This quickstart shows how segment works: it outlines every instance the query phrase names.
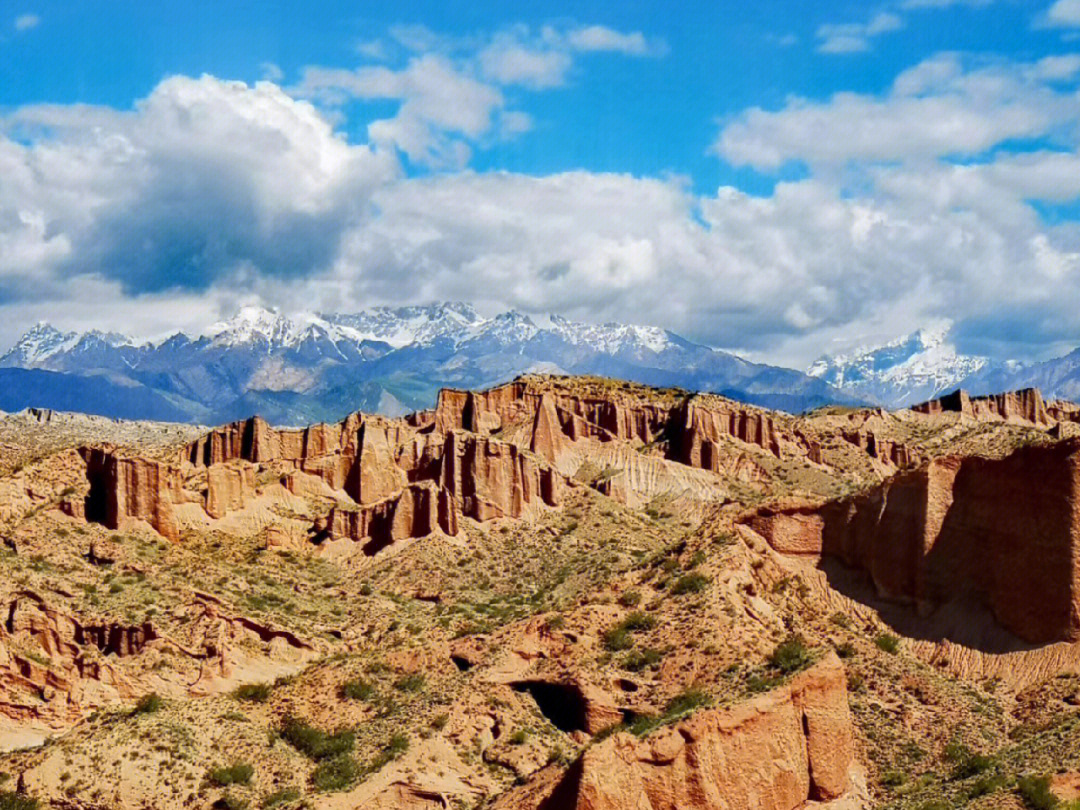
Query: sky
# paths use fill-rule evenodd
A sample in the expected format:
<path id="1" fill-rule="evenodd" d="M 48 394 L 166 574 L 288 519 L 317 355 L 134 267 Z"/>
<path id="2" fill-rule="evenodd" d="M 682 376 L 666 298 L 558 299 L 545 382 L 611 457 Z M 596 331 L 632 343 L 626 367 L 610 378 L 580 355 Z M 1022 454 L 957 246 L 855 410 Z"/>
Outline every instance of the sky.
<path id="1" fill-rule="evenodd" d="M 252 303 L 292 313 L 462 300 L 489 314 L 505 310 L 657 325 L 704 343 L 790 366 L 948 321 L 958 350 L 1000 358 L 1040 359 L 1080 346 L 1080 0 L 781 0 L 690 2 L 328 2 L 0 0 L 0 345 L 8 345 L 36 321 L 151 337 L 200 328 Z"/>

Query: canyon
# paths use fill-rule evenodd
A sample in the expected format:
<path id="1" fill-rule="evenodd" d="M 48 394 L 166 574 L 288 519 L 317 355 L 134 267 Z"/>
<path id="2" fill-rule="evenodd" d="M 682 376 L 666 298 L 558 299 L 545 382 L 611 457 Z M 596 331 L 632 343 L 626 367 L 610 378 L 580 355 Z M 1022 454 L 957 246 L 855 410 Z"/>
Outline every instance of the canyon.
<path id="1" fill-rule="evenodd" d="M 485 391 L 441 390 L 433 408 L 393 418 L 356 412 L 335 423 L 284 429 L 256 416 L 200 432 L 147 423 L 105 423 L 37 412 L 0 434 L 23 458 L 0 481 L 0 529 L 10 584 L 0 587 L 0 755 L 16 792 L 57 808 L 230 807 L 240 802 L 325 808 L 478 806 L 590 810 L 870 808 L 886 802 L 915 809 L 942 792 L 958 802 L 975 777 L 947 777 L 955 751 L 1031 734 L 1064 765 L 1078 770 L 1067 688 L 1080 665 L 1080 427 L 1076 407 L 1029 390 L 977 398 L 961 392 L 902 411 L 829 407 L 797 416 L 709 395 L 598 378 L 528 375 Z M 1018 775 L 1051 771 L 1022 737 L 994 752 L 995 796 L 1014 799 Z M 895 788 L 897 763 L 922 774 L 903 794 Z M 222 773 L 242 763 L 252 771 L 238 782 Z M 147 752 L 133 742 L 147 734 L 163 741 Z"/>

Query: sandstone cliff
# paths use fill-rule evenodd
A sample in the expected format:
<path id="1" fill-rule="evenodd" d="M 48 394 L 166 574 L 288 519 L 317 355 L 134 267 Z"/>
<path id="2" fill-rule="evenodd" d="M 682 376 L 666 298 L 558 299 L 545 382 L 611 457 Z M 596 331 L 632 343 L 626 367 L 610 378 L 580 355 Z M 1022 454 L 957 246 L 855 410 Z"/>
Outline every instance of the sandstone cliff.
<path id="1" fill-rule="evenodd" d="M 364 552 L 372 555 L 395 541 L 426 536 L 438 530 L 451 536 L 458 534 L 458 516 L 457 505 L 448 491 L 429 482 L 410 485 L 397 494 L 378 503 L 351 508 L 342 506 L 334 507 L 325 521 L 325 531 L 334 539 L 347 538 L 357 542 L 365 542 Z"/>
<path id="2" fill-rule="evenodd" d="M 795 810 L 811 803 L 835 800 L 855 792 L 853 735 L 843 668 L 836 656 L 832 655 L 773 692 L 729 708 L 702 710 L 643 739 L 621 732 L 587 749 L 558 781 L 548 779 L 539 792 L 529 785 L 500 799 L 494 806 L 500 810 L 666 810 L 689 807 L 698 810 Z"/>
<path id="3" fill-rule="evenodd" d="M 178 471 L 163 463 L 142 458 L 126 458 L 107 448 L 83 448 L 79 451 L 86 463 L 86 473 L 90 487 L 85 506 L 86 519 L 101 523 L 111 529 L 121 529 L 130 518 L 145 521 L 163 536 L 175 542 L 179 536 L 172 505 L 182 500 L 182 482 Z"/>
<path id="4" fill-rule="evenodd" d="M 999 623 L 1021 638 L 1034 643 L 1080 640 L 1080 447 L 1076 440 L 1053 445 L 1025 447 L 1002 459 L 955 457 L 936 459 L 918 469 L 899 473 L 871 491 L 822 505 L 759 510 L 746 523 L 781 553 L 831 555 L 868 572 L 881 596 L 912 601 L 924 613 L 957 596 L 973 593 L 986 601 Z"/>
<path id="5" fill-rule="evenodd" d="M 971 397 L 961 389 L 934 400 L 914 406 L 910 410 L 929 415 L 950 412 L 954 412 L 981 421 L 992 421 L 996 420 L 1029 422 L 1036 425 L 1047 426 L 1052 422 L 1039 389 L 1030 388 L 1011 392 L 979 397 Z"/>

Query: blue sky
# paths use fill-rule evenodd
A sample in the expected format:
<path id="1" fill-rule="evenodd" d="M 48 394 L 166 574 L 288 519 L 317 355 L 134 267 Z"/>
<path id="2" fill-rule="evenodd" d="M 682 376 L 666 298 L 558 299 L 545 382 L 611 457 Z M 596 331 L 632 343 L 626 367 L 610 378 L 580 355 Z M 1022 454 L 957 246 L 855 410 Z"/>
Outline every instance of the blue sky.
<path id="1" fill-rule="evenodd" d="M 792 363 L 949 319 L 960 348 L 1002 356 L 1042 356 L 1080 343 L 1078 107 L 1080 0 L 893 0 L 889 2 L 506 3 L 186 2 L 18 2 L 0 6 L 0 138 L 0 343 L 38 318 L 149 333 L 205 323 L 241 303 L 336 309 L 461 297 L 484 308 L 647 322 L 758 357 Z"/>

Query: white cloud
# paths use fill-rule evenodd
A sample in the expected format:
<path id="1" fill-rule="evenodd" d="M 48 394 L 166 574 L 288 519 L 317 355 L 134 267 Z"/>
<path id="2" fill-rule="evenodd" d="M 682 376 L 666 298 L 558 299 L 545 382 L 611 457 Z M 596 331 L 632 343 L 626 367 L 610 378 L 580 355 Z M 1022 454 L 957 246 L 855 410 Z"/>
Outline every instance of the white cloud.
<path id="1" fill-rule="evenodd" d="M 40 24 L 41 20 L 39 16 L 31 13 L 27 13 L 16 17 L 14 21 L 14 27 L 16 31 L 21 32 L 35 28 Z"/>
<path id="2" fill-rule="evenodd" d="M 469 171 L 405 178 L 394 150 L 448 149 L 447 162 L 463 159 L 462 146 L 521 131 L 531 124 L 524 113 L 509 110 L 502 84 L 488 78 L 479 62 L 436 53 L 412 56 L 402 66 L 305 73 L 310 93 L 399 101 L 398 114 L 371 125 L 370 144 L 349 143 L 318 107 L 290 96 L 275 84 L 172 77 L 127 112 L 98 107 L 30 106 L 0 117 L 0 337 L 8 342 L 31 321 L 60 312 L 66 325 L 120 327 L 146 335 L 207 322 L 245 300 L 292 309 L 348 310 L 378 304 L 467 298 L 489 310 L 513 306 L 532 313 L 554 311 L 589 320 L 613 319 L 654 323 L 717 345 L 745 349 L 773 361 L 802 364 L 843 335 L 904 331 L 945 316 L 973 339 L 994 340 L 996 323 L 1006 318 L 1034 343 L 1080 337 L 1080 227 L 1047 225 L 1028 202 L 1072 203 L 1080 186 L 1077 134 L 1073 60 L 971 65 L 954 54 L 932 58 L 899 75 L 884 95 L 840 94 L 822 103 L 793 99 L 779 111 L 748 110 L 722 128 L 716 149 L 730 162 L 770 170 L 790 160 L 806 161 L 812 172 L 804 181 L 780 183 L 764 198 L 726 187 L 702 198 L 680 180 L 578 171 L 545 176 Z M 1070 150 L 992 151 L 1004 139 L 1053 134 Z M 517 41 L 540 50 L 552 44 L 519 34 Z M 978 162 L 956 162 L 963 152 L 980 153 Z"/>
<path id="3" fill-rule="evenodd" d="M 816 34 L 820 42 L 817 51 L 829 54 L 843 54 L 867 51 L 871 46 L 871 40 L 878 35 L 903 29 L 904 22 L 896 13 L 880 11 L 864 23 L 825 24 L 818 27 Z"/>
<path id="4" fill-rule="evenodd" d="M 1056 0 L 1046 11 L 1039 21 L 1040 25 L 1047 27 L 1080 27 L 1080 0 Z"/>
<path id="5" fill-rule="evenodd" d="M 525 25 L 512 26 L 485 37 L 447 38 L 423 26 L 411 25 L 391 28 L 391 39 L 412 55 L 404 66 L 366 65 L 354 70 L 309 66 L 292 92 L 330 106 L 341 106 L 351 99 L 399 101 L 401 105 L 394 117 L 371 122 L 367 132 L 374 143 L 392 145 L 406 154 L 411 162 L 435 168 L 460 168 L 469 161 L 474 147 L 492 139 L 512 137 L 530 128 L 532 118 L 522 111 L 507 109 L 505 91 L 516 86 L 536 91 L 563 86 L 578 52 L 603 51 L 631 56 L 657 55 L 666 47 L 661 41 L 650 42 L 639 32 L 621 32 L 601 26 L 569 27 L 548 25 L 537 31 Z M 377 41 L 378 47 L 365 47 L 365 55 L 372 59 L 387 59 L 387 50 Z"/>
<path id="6" fill-rule="evenodd" d="M 513 36 L 504 35 L 498 37 L 480 52 L 478 58 L 481 70 L 485 77 L 503 85 L 519 84 L 535 89 L 555 87 L 564 84 L 566 74 L 572 63 L 572 58 L 569 53 L 557 49 L 535 47 L 521 42 Z"/>
<path id="7" fill-rule="evenodd" d="M 639 31 L 624 33 L 599 25 L 591 25 L 571 30 L 564 35 L 570 47 L 580 51 L 611 51 L 631 55 L 640 56 L 649 54 L 652 49 L 644 35 Z"/>
<path id="8" fill-rule="evenodd" d="M 313 272 L 333 259 L 339 229 L 361 216 L 371 189 L 397 174 L 397 163 L 391 154 L 346 143 L 310 104 L 292 99 L 273 83 L 261 82 L 251 86 L 205 76 L 198 80 L 176 76 L 163 82 L 129 114 L 93 107 L 30 106 L 18 109 L 1 122 L 4 129 L 20 134 L 18 141 L 0 136 L 0 251 L 0 300 L 49 295 L 69 277 L 87 274 L 115 280 L 134 294 L 173 288 L 206 288 L 246 264 L 274 277 Z"/>
<path id="9" fill-rule="evenodd" d="M 951 154 L 974 155 L 1007 139 L 1035 137 L 1050 134 L 1057 128 L 1075 125 L 1080 115 L 1074 91 L 1053 88 L 1045 80 L 1071 66 L 1069 61 L 1028 65 L 1000 64 L 967 69 L 959 56 L 947 54 L 926 61 L 900 74 L 884 97 L 840 92 L 824 103 L 792 98 L 781 111 L 747 110 L 722 129 L 714 150 L 732 164 L 772 170 L 789 161 L 800 160 L 813 164 L 842 165 L 850 161 L 883 161 L 934 158 Z"/>

